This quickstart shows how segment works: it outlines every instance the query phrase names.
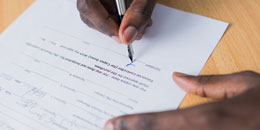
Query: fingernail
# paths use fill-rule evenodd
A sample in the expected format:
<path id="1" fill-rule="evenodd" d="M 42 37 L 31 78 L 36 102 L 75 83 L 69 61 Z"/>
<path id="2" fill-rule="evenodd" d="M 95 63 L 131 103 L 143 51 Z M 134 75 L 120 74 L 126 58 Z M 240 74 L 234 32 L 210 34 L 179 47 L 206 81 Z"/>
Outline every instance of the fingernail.
<path id="1" fill-rule="evenodd" d="M 112 123 L 108 123 L 105 127 L 105 130 L 114 130 L 114 127 Z"/>
<path id="2" fill-rule="evenodd" d="M 112 37 L 116 42 L 121 43 L 122 43 L 119 37 L 117 36 L 112 36 Z"/>
<path id="3" fill-rule="evenodd" d="M 128 43 L 132 43 L 135 39 L 138 33 L 137 29 L 136 28 L 132 26 L 129 26 L 124 30 L 123 35 L 124 41 Z"/>
<path id="4" fill-rule="evenodd" d="M 186 74 L 178 72 L 174 72 L 174 75 L 178 77 L 180 77 L 189 76 Z"/>

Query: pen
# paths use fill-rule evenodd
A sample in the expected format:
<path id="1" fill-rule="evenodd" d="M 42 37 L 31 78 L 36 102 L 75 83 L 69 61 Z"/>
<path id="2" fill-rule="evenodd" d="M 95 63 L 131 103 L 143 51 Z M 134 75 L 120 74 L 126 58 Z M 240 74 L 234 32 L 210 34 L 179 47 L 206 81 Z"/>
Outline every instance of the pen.
<path id="1" fill-rule="evenodd" d="M 126 11 L 125 1 L 123 0 L 116 0 L 116 3 L 119 16 L 120 24 Z M 133 49 L 132 44 L 128 44 L 130 45 L 127 45 L 128 56 L 131 61 L 132 63 L 133 61 L 133 56 L 134 52 Z"/>

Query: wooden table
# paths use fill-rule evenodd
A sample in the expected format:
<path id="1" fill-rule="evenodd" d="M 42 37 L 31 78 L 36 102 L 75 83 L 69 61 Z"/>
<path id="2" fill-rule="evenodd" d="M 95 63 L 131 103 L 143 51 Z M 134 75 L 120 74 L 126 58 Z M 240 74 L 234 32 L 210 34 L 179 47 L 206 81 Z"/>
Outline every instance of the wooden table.
<path id="1" fill-rule="evenodd" d="M 260 72 L 260 0 L 159 0 L 159 4 L 160 3 L 167 5 L 171 7 L 201 15 L 224 21 L 231 23 L 227 31 L 202 70 L 200 74 L 220 74 L 227 73 L 236 72 L 244 70 L 251 70 L 255 71 Z M 14 21 L 16 17 L 24 11 L 34 0 L 0 0 L 0 33 L 9 25 Z M 181 108 L 190 106 L 210 101 L 212 99 L 201 98 L 197 96 L 187 94 L 180 106 Z"/>

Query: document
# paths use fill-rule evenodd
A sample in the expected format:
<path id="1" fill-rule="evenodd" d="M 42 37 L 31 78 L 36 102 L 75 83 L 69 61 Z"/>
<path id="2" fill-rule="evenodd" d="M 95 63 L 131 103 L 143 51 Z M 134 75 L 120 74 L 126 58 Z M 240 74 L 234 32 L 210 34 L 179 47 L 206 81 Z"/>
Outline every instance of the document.
<path id="1" fill-rule="evenodd" d="M 147 32 L 142 40 L 135 42 L 133 45 L 135 52 L 135 60 L 131 64 L 127 54 L 126 45 L 118 44 L 109 38 L 96 31 L 89 28 L 80 20 L 76 7 L 76 0 L 38 0 L 19 17 L 2 35 L 0 41 L 0 130 L 100 130 L 104 129 L 104 125 L 107 120 L 120 115 L 148 112 L 155 112 L 176 109 L 183 98 L 185 94 L 172 80 L 172 72 L 177 71 L 197 75 L 200 71 L 217 44 L 224 32 L 228 24 L 223 22 L 177 10 L 158 4 L 155 9 L 153 16 L 154 24 Z"/>

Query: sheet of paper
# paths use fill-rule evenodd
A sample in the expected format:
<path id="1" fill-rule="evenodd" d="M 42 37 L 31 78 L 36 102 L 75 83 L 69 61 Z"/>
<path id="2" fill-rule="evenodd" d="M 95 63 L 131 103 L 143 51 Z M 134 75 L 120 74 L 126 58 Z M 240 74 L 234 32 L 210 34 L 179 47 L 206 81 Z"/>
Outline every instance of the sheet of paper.
<path id="1" fill-rule="evenodd" d="M 0 119 L 0 129 L 25 130 L 97 130 L 102 129 L 105 122 L 110 118 L 121 115 L 143 112 L 152 112 L 172 109 L 176 109 L 185 94 L 172 80 L 171 76 L 173 71 L 179 71 L 197 75 L 215 47 L 223 34 L 228 24 L 223 22 L 192 14 L 169 8 L 158 4 L 155 9 L 153 16 L 154 24 L 147 32 L 144 38 L 140 41 L 134 43 L 135 56 L 136 60 L 131 65 L 127 56 L 126 46 L 117 44 L 109 38 L 89 28 L 81 22 L 75 5 L 75 0 L 38 0 L 4 32 L 0 40 Z"/>

